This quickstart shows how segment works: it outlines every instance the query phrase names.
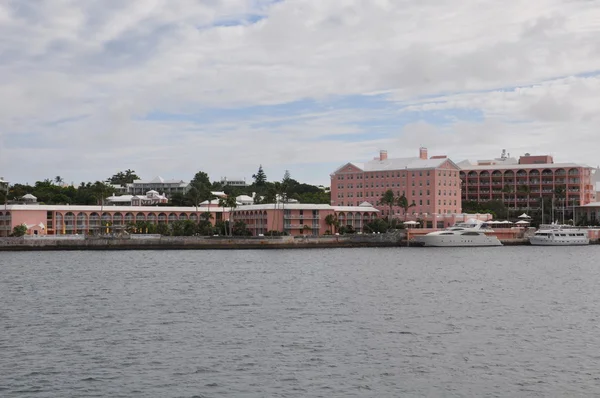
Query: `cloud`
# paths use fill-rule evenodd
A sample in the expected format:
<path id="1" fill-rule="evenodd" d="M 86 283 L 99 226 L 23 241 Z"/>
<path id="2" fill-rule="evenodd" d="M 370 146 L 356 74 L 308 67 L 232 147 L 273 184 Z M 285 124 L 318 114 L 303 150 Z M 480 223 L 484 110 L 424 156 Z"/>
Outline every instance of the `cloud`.
<path id="1" fill-rule="evenodd" d="M 132 168 L 148 178 L 157 173 L 187 179 L 199 168 L 215 174 L 251 175 L 259 163 L 280 171 L 300 164 L 323 165 L 321 172 L 312 165 L 306 179 L 326 183 L 332 163 L 369 158 L 379 149 L 404 155 L 415 153 L 418 144 L 455 156 L 491 157 L 504 146 L 518 150 L 527 147 L 556 153 L 569 160 L 596 161 L 590 144 L 581 149 L 575 142 L 585 140 L 598 144 L 598 76 L 593 74 L 600 70 L 600 7 L 596 2 L 547 0 L 499 2 L 490 0 L 476 2 L 361 0 L 304 0 L 288 1 L 246 0 L 160 0 L 118 1 L 34 0 L 0 2 L 0 132 L 0 169 L 12 179 L 41 180 L 43 170 L 75 180 L 88 180 L 110 175 L 118 168 Z M 376 105 L 344 98 L 378 98 Z M 29 159 L 23 167 L 12 166 L 21 159 Z M 214 117 L 222 110 L 231 120 Z M 249 108 L 261 114 L 247 114 Z"/>

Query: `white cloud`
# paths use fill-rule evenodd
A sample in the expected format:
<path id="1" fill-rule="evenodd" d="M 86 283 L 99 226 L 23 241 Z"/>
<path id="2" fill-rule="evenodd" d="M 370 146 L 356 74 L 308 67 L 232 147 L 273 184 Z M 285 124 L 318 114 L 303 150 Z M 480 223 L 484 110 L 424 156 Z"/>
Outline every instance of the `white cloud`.
<path id="1" fill-rule="evenodd" d="M 184 179 L 198 169 L 215 170 L 214 174 L 252 174 L 257 163 L 281 165 L 359 160 L 382 147 L 405 156 L 417 142 L 453 156 L 489 157 L 498 146 L 539 148 L 572 160 L 594 161 L 591 145 L 576 144 L 583 139 L 598 144 L 598 78 L 580 76 L 600 70 L 600 5 L 587 1 L 531 0 L 466 2 L 370 0 L 303 0 L 274 2 L 263 0 L 162 0 L 116 1 L 41 0 L 36 2 L 12 1 L 0 3 L 0 132 L 0 171 L 30 181 L 43 178 L 42 171 L 70 176 L 75 180 L 99 178 L 114 172 L 115 167 L 134 168 L 141 174 L 165 174 L 164 169 Z M 257 117 L 236 117 L 226 129 L 222 121 L 198 123 L 173 120 L 141 121 L 150 112 L 196 114 L 207 109 L 233 109 L 244 106 L 273 105 L 313 98 L 322 109 L 335 98 L 373 93 L 389 93 L 391 102 L 407 107 L 398 117 L 417 111 L 473 109 L 482 113 L 483 121 L 457 120 L 440 126 L 427 119 L 402 128 L 401 118 L 395 134 L 364 138 L 370 127 L 360 124 L 380 117 L 381 109 L 359 108 L 350 103 L 327 113 L 303 118 L 277 114 L 261 115 L 260 120 L 284 119 L 285 124 L 252 126 Z M 330 169 L 311 177 L 316 182 L 326 182 Z M 37 137 L 29 146 L 12 144 L 30 136 Z M 16 170 L 11 166 L 25 157 L 28 164 Z"/>

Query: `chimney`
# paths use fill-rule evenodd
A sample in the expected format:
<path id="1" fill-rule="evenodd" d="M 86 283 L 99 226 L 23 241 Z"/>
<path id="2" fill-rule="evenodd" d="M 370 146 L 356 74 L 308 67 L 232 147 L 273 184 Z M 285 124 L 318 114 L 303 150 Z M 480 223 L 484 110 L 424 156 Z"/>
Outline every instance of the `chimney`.
<path id="1" fill-rule="evenodd" d="M 381 161 L 387 160 L 387 150 L 380 150 L 380 154 L 379 159 Z"/>
<path id="2" fill-rule="evenodd" d="M 428 158 L 428 153 L 427 148 L 423 147 L 420 147 L 419 152 L 419 158 L 425 160 L 429 159 Z"/>

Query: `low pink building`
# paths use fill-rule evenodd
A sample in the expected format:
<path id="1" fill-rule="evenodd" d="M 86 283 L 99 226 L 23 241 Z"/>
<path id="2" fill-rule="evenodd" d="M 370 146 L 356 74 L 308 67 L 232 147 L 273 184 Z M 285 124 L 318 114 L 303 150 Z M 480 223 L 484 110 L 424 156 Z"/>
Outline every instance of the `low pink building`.
<path id="1" fill-rule="evenodd" d="M 389 216 L 389 206 L 378 204 L 381 198 L 387 190 L 392 190 L 397 198 L 404 195 L 412 206 L 405 215 L 402 208 L 396 205 L 392 209 L 392 216 L 405 220 L 413 220 L 420 219 L 434 226 L 439 221 L 437 216 L 445 215 L 458 214 L 462 213 L 459 167 L 445 156 L 438 156 L 428 157 L 427 148 L 420 148 L 419 157 L 403 158 L 388 158 L 387 151 L 381 151 L 379 157 L 365 163 L 353 162 L 346 163 L 331 174 L 331 205 L 336 206 L 357 206 L 365 201 L 380 210 L 383 216 Z"/>
<path id="2" fill-rule="evenodd" d="M 303 235 L 322 235 L 327 231 L 333 232 L 331 226 L 326 223 L 327 215 L 336 215 L 341 226 L 351 226 L 355 230 L 361 233 L 365 224 L 375 219 L 380 211 L 371 206 L 332 206 L 324 204 L 278 204 L 249 205 L 237 207 L 233 212 L 234 221 L 239 220 L 245 222 L 254 236 L 264 234 L 269 230 L 284 231 L 292 236 Z"/>
<path id="3" fill-rule="evenodd" d="M 228 218 L 228 210 L 222 208 L 168 207 L 146 206 L 102 206 L 42 205 L 9 205 L 6 210 L 0 210 L 0 237 L 9 235 L 14 227 L 18 225 L 27 225 L 29 235 L 49 235 L 84 234 L 99 230 L 103 222 L 107 222 L 115 228 L 123 228 L 129 224 L 140 222 L 149 222 L 157 224 L 163 223 L 167 224 L 179 220 L 190 220 L 198 222 L 202 213 L 211 212 L 213 223 Z"/>
<path id="4" fill-rule="evenodd" d="M 372 207 L 335 206 L 315 204 L 280 204 L 253 205 L 241 206 L 233 210 L 220 207 L 168 207 L 146 206 L 103 206 L 37 205 L 8 205 L 6 209 L 0 210 L 0 237 L 7 237 L 16 225 L 26 225 L 28 235 L 58 235 L 85 234 L 100 230 L 103 223 L 110 223 L 113 229 L 122 229 L 131 224 L 139 222 L 148 222 L 156 224 L 168 224 L 182 220 L 200 221 L 202 213 L 210 212 L 212 224 L 224 220 L 243 220 L 254 235 L 263 234 L 270 230 L 284 231 L 291 235 L 321 235 L 330 229 L 325 220 L 328 215 L 335 213 L 343 226 L 350 225 L 358 231 L 361 231 L 365 223 L 374 219 L 379 211 Z"/>

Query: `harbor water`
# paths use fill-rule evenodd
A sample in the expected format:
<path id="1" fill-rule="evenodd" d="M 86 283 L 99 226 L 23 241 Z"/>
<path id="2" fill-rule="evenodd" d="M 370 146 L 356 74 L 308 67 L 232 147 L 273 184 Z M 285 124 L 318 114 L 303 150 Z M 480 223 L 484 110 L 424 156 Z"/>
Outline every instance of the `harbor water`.
<path id="1" fill-rule="evenodd" d="M 574 247 L 543 247 L 519 246 L 483 248 L 398 248 L 241 251 L 176 251 L 0 252 L 0 397 L 412 397 L 599 396 L 600 392 L 600 246 Z"/>

